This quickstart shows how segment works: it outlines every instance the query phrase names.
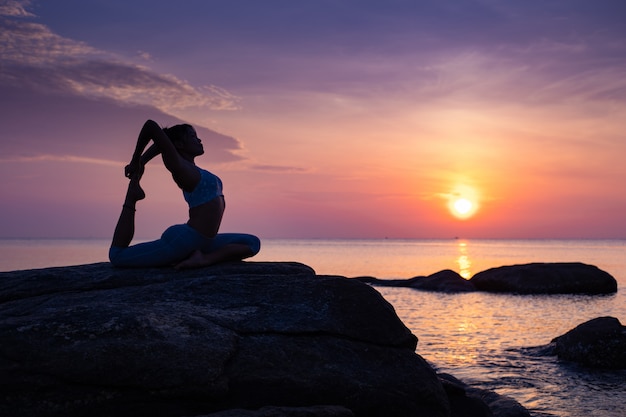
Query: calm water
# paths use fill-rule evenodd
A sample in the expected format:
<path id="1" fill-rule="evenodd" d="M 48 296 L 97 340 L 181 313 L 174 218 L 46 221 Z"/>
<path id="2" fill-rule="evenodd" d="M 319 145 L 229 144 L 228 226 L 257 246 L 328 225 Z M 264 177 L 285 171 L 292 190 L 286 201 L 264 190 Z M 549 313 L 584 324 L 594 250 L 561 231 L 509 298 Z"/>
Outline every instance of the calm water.
<path id="1" fill-rule="evenodd" d="M 584 321 L 601 316 L 614 316 L 626 324 L 626 240 L 535 241 L 483 240 L 264 240 L 261 253 L 255 259 L 261 261 L 298 261 L 312 266 L 318 274 L 336 274 L 350 277 L 368 275 L 380 278 L 408 278 L 419 275 L 427 275 L 445 269 L 452 269 L 467 278 L 489 267 L 532 262 L 555 262 L 578 261 L 596 265 L 618 279 L 619 292 L 611 296 L 520 296 L 477 293 L 451 295 L 416 291 L 408 288 L 377 288 L 386 299 L 394 305 L 399 316 L 419 339 L 417 351 L 440 371 L 450 373 L 470 384 L 511 396 L 528 408 L 534 416 L 585 417 L 591 416 L 624 417 L 626 400 L 626 372 L 594 371 L 559 362 L 554 357 L 532 357 L 523 348 L 545 344 Z M 0 240 L 0 271 L 67 265 L 105 261 L 108 242 L 103 240 Z"/>

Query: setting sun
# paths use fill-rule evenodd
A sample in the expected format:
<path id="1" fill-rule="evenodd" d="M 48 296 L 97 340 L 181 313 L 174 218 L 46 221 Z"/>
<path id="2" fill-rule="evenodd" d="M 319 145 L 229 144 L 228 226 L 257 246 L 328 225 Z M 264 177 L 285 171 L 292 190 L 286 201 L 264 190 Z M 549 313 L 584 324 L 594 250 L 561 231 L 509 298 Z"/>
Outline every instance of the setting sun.
<path id="1" fill-rule="evenodd" d="M 465 198 L 459 198 L 454 202 L 453 206 L 456 213 L 462 216 L 467 215 L 471 210 L 473 206 L 472 202 Z"/>
<path id="2" fill-rule="evenodd" d="M 448 209 L 453 216 L 459 219 L 467 219 L 473 216 L 476 212 L 478 208 L 478 193 L 474 188 L 464 185 L 457 185 L 448 196 Z"/>

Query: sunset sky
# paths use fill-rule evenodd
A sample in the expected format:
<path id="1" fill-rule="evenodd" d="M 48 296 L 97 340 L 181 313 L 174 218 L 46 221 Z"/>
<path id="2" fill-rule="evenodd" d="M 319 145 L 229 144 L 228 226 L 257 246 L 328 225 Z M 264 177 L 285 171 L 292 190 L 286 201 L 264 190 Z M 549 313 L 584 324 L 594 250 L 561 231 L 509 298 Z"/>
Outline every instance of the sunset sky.
<path id="1" fill-rule="evenodd" d="M 263 238 L 454 238 L 626 238 L 626 2 L 622 0 L 412 0 L 174 0 L 0 0 L 0 237 L 111 237 L 128 183 L 122 169 L 129 160 L 140 128 L 148 117 L 165 126 L 187 121 L 195 126 L 207 152 L 195 162 L 224 180 L 227 209 L 222 230 L 254 233 Z M 138 205 L 137 237 L 156 238 L 169 225 L 186 221 L 186 204 L 160 161 L 149 164 L 143 182 L 148 197 Z M 458 217 L 450 211 L 459 197 L 466 200 L 455 204 L 470 212 Z"/>

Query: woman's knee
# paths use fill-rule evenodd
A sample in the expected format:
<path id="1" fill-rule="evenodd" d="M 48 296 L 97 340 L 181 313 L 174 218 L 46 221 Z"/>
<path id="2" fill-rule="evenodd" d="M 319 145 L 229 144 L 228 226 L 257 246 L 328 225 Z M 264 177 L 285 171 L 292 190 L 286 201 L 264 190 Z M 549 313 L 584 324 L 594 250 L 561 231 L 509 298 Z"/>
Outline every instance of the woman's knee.
<path id="1" fill-rule="evenodd" d="M 253 235 L 247 235 L 247 244 L 252 252 L 252 256 L 253 256 L 259 253 L 261 246 L 261 242 L 259 238 L 257 236 Z"/>
<path id="2" fill-rule="evenodd" d="M 112 265 L 117 267 L 122 266 L 120 260 L 119 261 L 120 255 L 120 254 L 123 250 L 123 248 L 119 247 L 111 246 L 109 250 L 109 260 Z"/>
<path id="3" fill-rule="evenodd" d="M 233 244 L 246 246 L 250 252 L 250 256 L 254 256 L 260 251 L 261 243 L 258 237 L 250 234 L 234 233 L 220 233 L 213 239 L 209 248 L 202 250 L 206 252 L 211 252 L 228 245 Z"/>
<path id="4" fill-rule="evenodd" d="M 250 253 L 248 257 L 254 256 L 259 253 L 261 245 L 260 239 L 256 236 L 249 234 L 239 234 L 235 240 L 230 243 L 241 245 L 247 247 Z"/>

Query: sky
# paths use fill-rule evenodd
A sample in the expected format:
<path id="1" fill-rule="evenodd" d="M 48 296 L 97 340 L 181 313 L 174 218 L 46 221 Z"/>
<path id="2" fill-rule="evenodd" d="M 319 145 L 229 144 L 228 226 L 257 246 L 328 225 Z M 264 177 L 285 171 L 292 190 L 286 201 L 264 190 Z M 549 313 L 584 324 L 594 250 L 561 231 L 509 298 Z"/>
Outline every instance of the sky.
<path id="1" fill-rule="evenodd" d="M 0 0 L 0 237 L 111 237 L 128 185 L 122 169 L 129 162 L 139 130 L 148 118 L 166 126 L 186 122 L 195 126 L 207 152 L 195 162 L 223 178 L 227 207 L 221 231 L 251 233 L 267 238 L 626 238 L 626 3 L 622 0 L 320 0 L 316 1 L 260 0 Z M 162 163 L 156 159 L 148 165 L 142 184 L 148 197 L 137 206 L 137 238 L 157 238 L 168 225 L 186 222 L 187 206 Z"/>

